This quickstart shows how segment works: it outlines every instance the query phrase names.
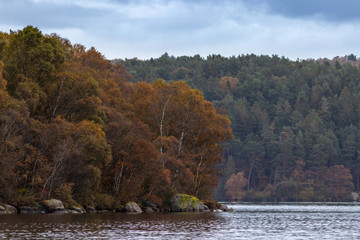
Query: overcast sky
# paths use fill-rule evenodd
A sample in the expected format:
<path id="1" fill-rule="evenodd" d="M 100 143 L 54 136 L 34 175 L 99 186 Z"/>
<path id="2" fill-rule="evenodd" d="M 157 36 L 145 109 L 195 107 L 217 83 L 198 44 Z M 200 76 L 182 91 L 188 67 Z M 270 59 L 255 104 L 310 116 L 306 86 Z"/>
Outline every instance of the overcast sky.
<path id="1" fill-rule="evenodd" d="M 213 54 L 228 56 L 254 53 L 268 55 L 278 54 L 294 60 L 311 58 L 343 56 L 352 53 L 360 57 L 360 0 L 354 0 L 195 0 L 57 0 L 0 0 L 0 31 L 19 30 L 30 24 L 37 27 L 44 33 L 56 33 L 74 43 L 84 44 L 88 48 L 93 46 L 109 59 L 137 57 L 141 59 L 146 59 L 159 57 L 166 52 L 170 55 L 178 56 L 199 54 L 203 57 Z"/>

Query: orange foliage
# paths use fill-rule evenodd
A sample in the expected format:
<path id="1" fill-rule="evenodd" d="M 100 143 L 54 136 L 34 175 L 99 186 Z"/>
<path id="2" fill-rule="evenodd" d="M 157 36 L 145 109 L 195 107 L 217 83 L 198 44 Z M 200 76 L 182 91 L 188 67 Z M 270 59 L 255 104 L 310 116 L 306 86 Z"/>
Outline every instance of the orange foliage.
<path id="1" fill-rule="evenodd" d="M 229 76 L 225 76 L 223 77 L 222 77 L 220 81 L 220 85 L 223 89 L 227 89 L 234 90 L 239 82 L 239 79 L 234 77 Z"/>
<path id="2" fill-rule="evenodd" d="M 244 176 L 244 172 L 239 172 L 236 174 L 232 174 L 228 180 L 227 180 L 225 185 L 226 195 L 233 201 L 240 200 L 245 196 L 246 192 L 245 188 L 248 182 L 248 181 Z"/>
<path id="3" fill-rule="evenodd" d="M 332 198 L 336 200 L 341 199 L 347 196 L 350 196 L 350 194 L 354 187 L 352 181 L 352 176 L 349 170 L 342 165 L 334 165 L 329 168 L 326 172 L 324 178 L 326 182 L 327 188 L 327 197 Z"/>
<path id="4" fill-rule="evenodd" d="M 160 79 L 152 84 L 144 83 L 130 84 L 125 81 L 132 79 L 121 64 L 113 65 L 99 52 L 94 48 L 87 49 L 79 44 L 72 45 L 67 39 L 63 39 L 56 35 L 45 36 L 36 28 L 29 26 L 22 31 L 12 32 L 0 50 L 0 200 L 8 200 L 21 193 L 21 203 L 25 202 L 23 198 L 46 198 L 58 196 L 71 202 L 76 201 L 84 205 L 94 205 L 101 196 L 119 202 L 153 199 L 159 203 L 167 193 L 182 192 L 207 197 L 211 195 L 211 189 L 216 183 L 213 166 L 221 160 L 221 143 L 231 137 L 230 122 L 226 115 L 217 113 L 213 105 L 205 100 L 202 94 L 184 82 L 174 82 L 168 83 Z"/>

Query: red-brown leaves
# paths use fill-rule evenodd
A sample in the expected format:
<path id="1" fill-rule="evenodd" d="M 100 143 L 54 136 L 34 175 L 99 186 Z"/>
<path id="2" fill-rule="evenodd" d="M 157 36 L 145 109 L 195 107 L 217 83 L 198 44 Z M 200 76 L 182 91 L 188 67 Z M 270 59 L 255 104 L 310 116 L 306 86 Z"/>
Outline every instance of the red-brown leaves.
<path id="1" fill-rule="evenodd" d="M 228 180 L 226 182 L 225 186 L 226 194 L 231 200 L 236 201 L 243 200 L 241 199 L 245 196 L 246 192 L 245 188 L 248 182 L 248 181 L 244 176 L 244 172 L 239 172 L 236 174 L 232 174 Z"/>

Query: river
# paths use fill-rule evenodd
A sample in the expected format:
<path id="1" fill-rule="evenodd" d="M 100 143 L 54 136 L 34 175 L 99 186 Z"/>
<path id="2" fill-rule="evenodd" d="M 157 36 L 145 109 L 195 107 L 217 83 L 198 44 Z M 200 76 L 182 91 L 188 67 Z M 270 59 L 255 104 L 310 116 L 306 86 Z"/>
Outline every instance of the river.
<path id="1" fill-rule="evenodd" d="M 61 215 L 51 214 L 28 214 L 0 215 L 0 239 L 229 239 L 233 240 L 238 239 L 360 239 L 360 205 L 342 205 L 264 204 L 230 204 L 229 206 L 235 209 L 234 213 L 164 213 L 138 214 L 108 213 L 86 214 L 65 214 Z"/>

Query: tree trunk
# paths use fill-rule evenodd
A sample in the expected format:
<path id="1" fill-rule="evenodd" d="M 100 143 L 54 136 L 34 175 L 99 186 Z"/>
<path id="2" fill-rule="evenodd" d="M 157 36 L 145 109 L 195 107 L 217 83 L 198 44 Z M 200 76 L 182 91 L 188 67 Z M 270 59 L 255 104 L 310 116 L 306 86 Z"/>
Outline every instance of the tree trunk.
<path id="1" fill-rule="evenodd" d="M 173 95 L 171 94 L 165 103 L 162 110 L 162 115 L 161 117 L 159 129 L 160 133 L 160 154 L 164 153 L 163 152 L 162 142 L 163 132 L 163 123 L 165 116 L 166 109 Z"/>
<path id="2" fill-rule="evenodd" d="M 56 114 L 56 113 L 60 99 L 63 86 L 65 77 L 62 77 L 61 82 L 59 89 L 59 92 L 54 106 L 52 114 L 52 118 L 55 118 Z"/>
<path id="3" fill-rule="evenodd" d="M 254 167 L 256 162 L 256 158 L 255 157 L 251 157 L 250 160 L 249 169 L 248 178 L 247 191 L 251 190 L 250 189 L 251 178 Z"/>

